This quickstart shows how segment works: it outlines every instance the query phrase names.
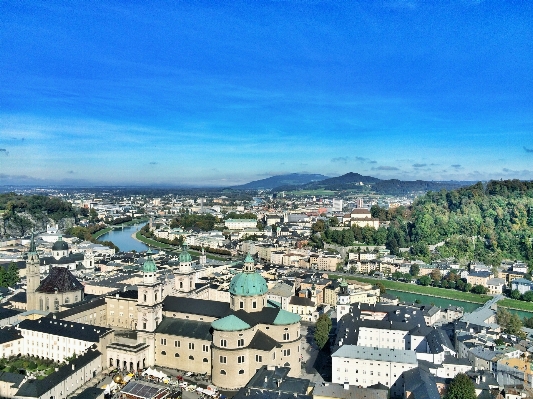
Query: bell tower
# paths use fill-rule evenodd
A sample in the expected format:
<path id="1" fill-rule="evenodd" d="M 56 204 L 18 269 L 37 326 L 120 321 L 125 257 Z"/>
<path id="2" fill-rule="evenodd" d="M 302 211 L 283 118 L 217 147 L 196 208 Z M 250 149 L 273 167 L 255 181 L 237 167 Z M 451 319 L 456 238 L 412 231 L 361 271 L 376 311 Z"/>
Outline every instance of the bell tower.
<path id="1" fill-rule="evenodd" d="M 40 284 L 40 261 L 39 256 L 37 252 L 34 240 L 34 236 L 32 232 L 29 251 L 27 254 L 26 266 L 27 286 L 26 294 L 27 296 L 27 311 L 34 310 L 38 310 L 38 303 L 36 291 Z"/>
<path id="2" fill-rule="evenodd" d="M 143 266 L 143 282 L 138 284 L 138 301 L 137 305 L 138 313 L 138 319 L 137 328 L 139 341 L 150 345 L 149 357 L 146 361 L 148 366 L 154 365 L 155 359 L 155 330 L 162 320 L 162 308 L 163 292 L 162 283 L 157 280 L 157 268 L 153 259 L 150 249 L 147 253 L 147 258 Z"/>

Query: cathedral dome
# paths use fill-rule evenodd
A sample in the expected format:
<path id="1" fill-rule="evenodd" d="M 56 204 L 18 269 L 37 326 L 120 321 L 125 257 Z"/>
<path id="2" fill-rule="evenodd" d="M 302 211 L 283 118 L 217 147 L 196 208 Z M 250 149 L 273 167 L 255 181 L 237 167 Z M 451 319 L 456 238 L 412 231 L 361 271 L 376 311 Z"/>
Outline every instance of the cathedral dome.
<path id="1" fill-rule="evenodd" d="M 184 244 L 182 251 L 179 255 L 179 262 L 181 263 L 185 263 L 192 262 L 192 258 L 190 254 L 188 253 L 186 244 L 185 246 Z"/>
<path id="2" fill-rule="evenodd" d="M 53 244 L 52 249 L 54 251 L 67 251 L 69 250 L 69 246 L 67 242 L 63 241 L 61 236 L 60 236 L 57 241 Z"/>
<path id="3" fill-rule="evenodd" d="M 144 263 L 143 266 L 143 272 L 146 273 L 153 273 L 157 271 L 157 267 L 156 267 L 155 263 L 152 258 L 152 254 L 151 250 L 148 250 L 147 253 L 147 258 Z"/>
<path id="4" fill-rule="evenodd" d="M 266 281 L 260 274 L 255 272 L 242 272 L 234 276 L 231 280 L 229 290 L 231 295 L 242 296 L 251 296 L 264 295 L 268 289 Z"/>

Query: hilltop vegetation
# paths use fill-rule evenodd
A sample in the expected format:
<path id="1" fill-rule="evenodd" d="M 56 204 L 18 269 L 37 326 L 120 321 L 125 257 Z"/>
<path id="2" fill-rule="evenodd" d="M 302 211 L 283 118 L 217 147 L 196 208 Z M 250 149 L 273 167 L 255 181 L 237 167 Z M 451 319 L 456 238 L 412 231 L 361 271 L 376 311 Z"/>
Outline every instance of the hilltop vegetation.
<path id="1" fill-rule="evenodd" d="M 67 219 L 75 220 L 77 217 L 77 213 L 70 203 L 59 198 L 39 195 L 26 196 L 13 193 L 8 193 L 4 194 L 0 194 L 0 213 L 2 216 L 2 223 L 0 233 L 5 236 L 14 233 L 22 236 L 27 234 L 32 228 L 45 229 L 47 224 L 51 221 L 59 223 Z"/>
<path id="2" fill-rule="evenodd" d="M 504 259 L 519 259 L 527 262 L 533 268 L 533 183 L 516 180 L 507 181 L 491 181 L 485 186 L 481 183 L 451 191 L 443 190 L 436 192 L 429 192 L 416 200 L 411 209 L 399 209 L 388 211 L 376 206 L 372 207 L 371 212 L 374 217 L 390 221 L 390 226 L 387 232 L 386 246 L 394 253 L 398 253 L 399 248 L 411 246 L 411 254 L 427 259 L 431 258 L 427 245 L 445 242 L 437 248 L 440 257 L 454 257 L 465 260 L 476 259 L 492 265 L 497 265 Z"/>

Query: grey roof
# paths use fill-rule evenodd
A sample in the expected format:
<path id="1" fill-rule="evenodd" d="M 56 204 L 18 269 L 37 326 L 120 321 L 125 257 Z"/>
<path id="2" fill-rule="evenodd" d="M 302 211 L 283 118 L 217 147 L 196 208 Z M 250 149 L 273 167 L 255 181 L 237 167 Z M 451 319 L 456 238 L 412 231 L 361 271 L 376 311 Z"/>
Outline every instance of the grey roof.
<path id="1" fill-rule="evenodd" d="M 403 373 L 404 377 L 404 391 L 408 391 L 412 393 L 411 399 L 439 399 L 441 398 L 433 376 L 427 371 L 419 367 L 417 367 Z"/>
<path id="2" fill-rule="evenodd" d="M 14 385 L 19 386 L 22 381 L 24 380 L 25 376 L 21 374 L 17 373 L 13 373 L 5 372 L 1 371 L 3 372 L 0 372 L 0 381 L 4 382 L 11 383 Z"/>
<path id="3" fill-rule="evenodd" d="M 191 298 L 168 296 L 163 300 L 163 311 L 186 313 L 190 313 L 192 314 L 220 318 L 224 317 L 231 313 L 230 307 L 230 303 Z"/>
<path id="4" fill-rule="evenodd" d="M 373 360 L 378 361 L 417 364 L 416 354 L 414 351 L 397 349 L 387 348 L 368 347 L 353 345 L 343 345 L 330 356 L 334 357 L 338 357 L 356 359 Z"/>
<path id="5" fill-rule="evenodd" d="M 59 368 L 59 370 L 41 380 L 27 380 L 19 389 L 16 394 L 16 397 L 26 397 L 39 398 L 57 385 L 62 382 L 79 369 L 101 356 L 100 352 L 95 350 L 91 350 L 86 353 L 76 358 L 70 362 L 70 364 Z M 72 364 L 74 367 L 74 371 L 72 366 Z"/>
<path id="6" fill-rule="evenodd" d="M 305 297 L 291 296 L 290 301 L 289 303 L 292 305 L 303 306 L 307 306 L 314 307 L 315 305 L 315 303 L 310 299 Z"/>
<path id="7" fill-rule="evenodd" d="M 293 287 L 286 283 L 282 282 L 278 282 L 275 286 L 268 290 L 267 294 L 279 296 L 284 297 L 288 297 L 292 296 L 293 292 Z"/>
<path id="8" fill-rule="evenodd" d="M 258 330 L 248 346 L 248 348 L 263 351 L 270 351 L 276 347 L 281 347 L 276 340 L 275 340 L 261 331 Z"/>
<path id="9" fill-rule="evenodd" d="M 373 387 L 361 388 L 350 385 L 347 390 L 343 385 L 336 384 L 320 385 L 322 384 L 314 386 L 313 395 L 327 398 L 350 399 L 387 399 L 389 391 L 387 387 Z"/>
<path id="10" fill-rule="evenodd" d="M 435 329 L 425 337 L 427 341 L 430 353 L 434 354 L 443 352 L 447 349 L 451 351 L 455 352 L 455 349 L 448 336 L 445 331 L 439 329 Z"/>
<path id="11" fill-rule="evenodd" d="M 23 338 L 19 330 L 18 330 L 14 328 L 2 328 L 0 334 L 0 344 L 2 344 L 17 340 Z"/>
<path id="12" fill-rule="evenodd" d="M 100 338 L 113 331 L 112 329 L 108 328 L 73 322 L 48 318 L 41 318 L 37 320 L 24 320 L 18 324 L 18 328 L 33 331 L 81 340 L 96 343 L 100 341 Z"/>
<path id="13" fill-rule="evenodd" d="M 73 399 L 97 399 L 104 396 L 103 395 L 105 390 L 97 387 L 88 387 L 79 394 L 73 397 Z"/>
<path id="14" fill-rule="evenodd" d="M 290 371 L 290 367 L 275 367 L 274 369 L 270 369 L 266 366 L 262 366 L 249 381 L 246 386 L 248 388 L 255 388 L 300 394 L 306 394 L 311 382 L 307 379 L 288 377 Z"/>
<path id="15" fill-rule="evenodd" d="M 211 341 L 212 340 L 211 327 L 211 323 L 209 322 L 173 318 L 171 317 L 165 317 L 156 329 L 155 332 L 161 334 L 165 334 Z"/>
<path id="16" fill-rule="evenodd" d="M 105 298 L 102 297 L 91 301 L 87 301 L 79 302 L 72 304 L 72 306 L 65 310 L 49 315 L 49 317 L 54 317 L 54 316 L 58 319 L 64 319 L 73 315 L 92 309 L 105 305 Z"/>

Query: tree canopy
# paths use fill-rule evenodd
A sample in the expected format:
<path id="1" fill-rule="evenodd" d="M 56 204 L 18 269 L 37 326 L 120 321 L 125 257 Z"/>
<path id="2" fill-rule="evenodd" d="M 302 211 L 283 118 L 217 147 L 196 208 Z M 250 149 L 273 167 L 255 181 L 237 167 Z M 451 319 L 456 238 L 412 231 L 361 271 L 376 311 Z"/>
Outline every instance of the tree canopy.
<path id="1" fill-rule="evenodd" d="M 476 395 L 474 383 L 472 381 L 467 375 L 463 373 L 458 373 L 452 380 L 444 396 L 444 399 L 476 399 Z"/>
<path id="2" fill-rule="evenodd" d="M 329 316 L 325 314 L 321 314 L 318 319 L 315 326 L 314 338 L 317 345 L 321 350 L 329 340 L 329 333 L 332 326 L 332 322 Z"/>

